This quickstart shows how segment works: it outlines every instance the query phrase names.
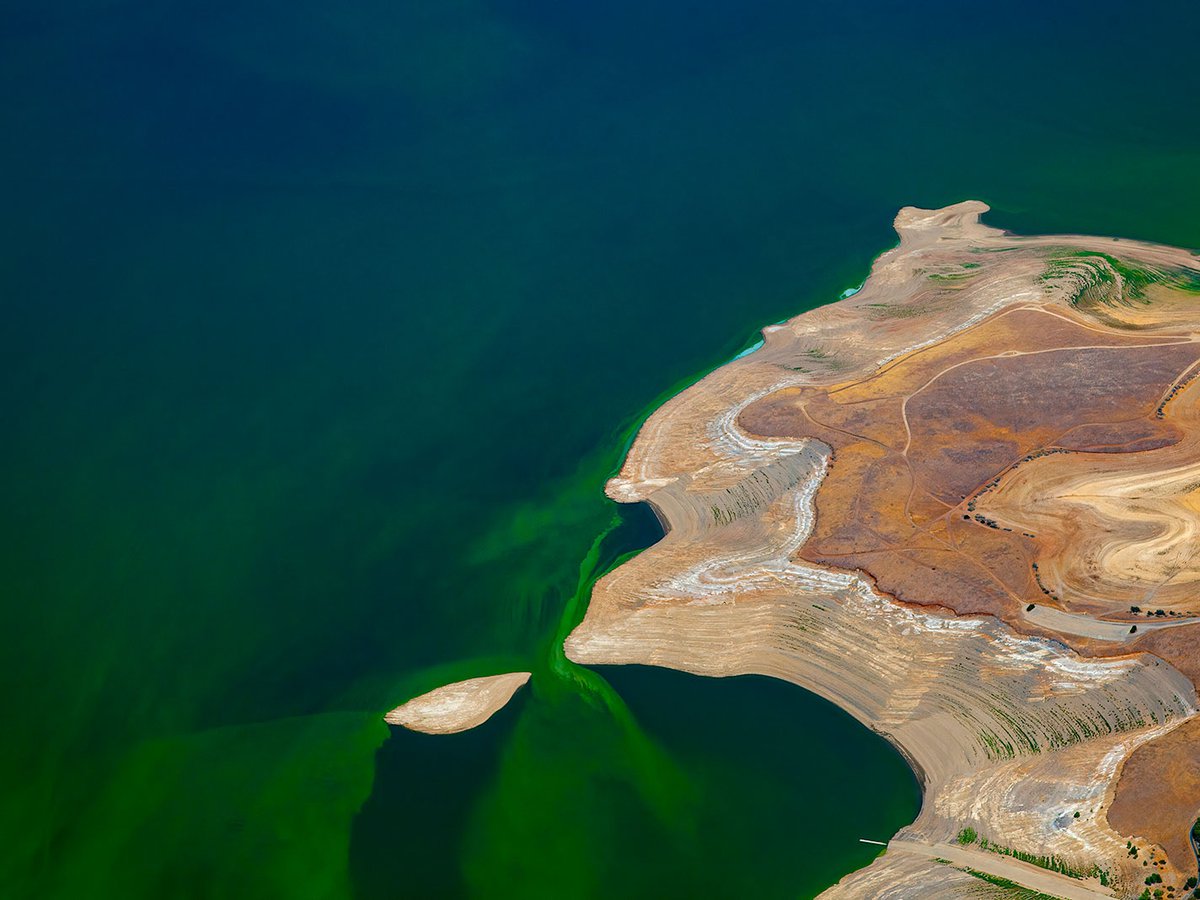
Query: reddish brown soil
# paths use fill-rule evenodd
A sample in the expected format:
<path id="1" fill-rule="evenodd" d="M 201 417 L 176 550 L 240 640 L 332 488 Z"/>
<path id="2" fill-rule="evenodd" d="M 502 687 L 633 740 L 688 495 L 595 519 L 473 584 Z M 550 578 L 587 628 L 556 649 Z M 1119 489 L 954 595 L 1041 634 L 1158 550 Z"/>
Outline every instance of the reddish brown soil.
<path id="1" fill-rule="evenodd" d="M 967 503 L 1031 456 L 1064 447 L 1117 453 L 1164 446 L 1178 439 L 1177 429 L 1154 416 L 1160 400 L 1180 374 L 1200 357 L 1197 345 L 1188 342 L 1144 346 L 1157 338 L 1100 332 L 1090 325 L 1038 311 L 1017 309 L 898 362 L 863 382 L 778 392 L 745 409 L 739 421 L 744 430 L 766 438 L 814 436 L 834 447 L 834 469 L 818 491 L 816 528 L 800 555 L 813 562 L 865 570 L 882 590 L 906 602 L 943 605 L 960 613 L 988 613 L 1010 618 L 1023 604 L 1048 600 L 1031 566 L 1039 555 L 1036 539 L 980 520 Z"/>
<path id="2" fill-rule="evenodd" d="M 1200 796 L 1200 718 L 1193 717 L 1164 737 L 1140 747 L 1127 760 L 1122 770 L 1115 798 L 1107 813 L 1109 823 L 1121 834 L 1143 837 L 1162 846 L 1173 866 L 1184 872 L 1197 872 L 1196 860 L 1188 835 L 1200 812 L 1197 800 Z"/>

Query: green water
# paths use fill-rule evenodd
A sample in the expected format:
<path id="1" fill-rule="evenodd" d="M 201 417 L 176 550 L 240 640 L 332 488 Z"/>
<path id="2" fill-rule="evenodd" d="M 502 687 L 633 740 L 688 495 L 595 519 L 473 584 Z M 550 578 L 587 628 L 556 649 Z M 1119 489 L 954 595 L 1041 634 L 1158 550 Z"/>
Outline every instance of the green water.
<path id="1" fill-rule="evenodd" d="M 8 727 L 0 752 L 0 896 L 25 897 L 809 896 L 871 857 L 857 837 L 884 839 L 916 814 L 915 786 L 895 751 L 834 709 L 787 686 L 744 680 L 718 682 L 638 669 L 590 672 L 568 666 L 555 650 L 600 570 L 656 538 L 647 513 L 616 511 L 601 492 L 636 421 L 662 397 L 750 344 L 757 328 L 838 296 L 889 245 L 895 208 L 979 197 L 994 206 L 989 222 L 1020 231 L 1090 231 L 1200 247 L 1196 16 L 1189 4 L 1019 3 L 1000 8 L 944 3 L 563 4 L 559 3 L 130 3 L 15 4 L 0 31 L 2 228 L 0 615 L 6 638 L 0 686 Z M 534 670 L 532 686 L 482 730 L 444 740 L 387 731 L 380 712 L 444 680 L 516 668 Z"/>

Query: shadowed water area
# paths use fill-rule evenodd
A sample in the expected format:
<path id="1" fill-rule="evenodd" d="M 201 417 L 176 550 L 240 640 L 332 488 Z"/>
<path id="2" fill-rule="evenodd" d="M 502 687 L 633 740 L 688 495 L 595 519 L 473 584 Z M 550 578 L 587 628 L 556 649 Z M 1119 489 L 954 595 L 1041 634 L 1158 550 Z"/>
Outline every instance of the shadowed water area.
<path id="1" fill-rule="evenodd" d="M 649 668 L 579 669 L 559 651 L 598 574 L 662 534 L 646 509 L 618 510 L 602 493 L 639 421 L 667 396 L 756 341 L 757 328 L 836 298 L 895 240 L 889 224 L 898 207 L 985 199 L 989 223 L 1025 232 L 1084 231 L 1200 247 L 1200 133 L 1190 4 L 737 3 L 717 9 L 681 3 L 124 3 L 10 5 L 0 35 L 1 246 L 0 617 L 6 637 L 0 685 L 8 736 L 0 745 L 0 895 L 7 897 L 810 897 L 874 856 L 858 837 L 885 840 L 917 814 L 914 778 L 892 747 L 822 700 L 765 678 L 707 680 Z M 386 727 L 383 711 L 444 681 L 517 669 L 535 673 L 510 706 L 474 732 L 435 738 Z"/>

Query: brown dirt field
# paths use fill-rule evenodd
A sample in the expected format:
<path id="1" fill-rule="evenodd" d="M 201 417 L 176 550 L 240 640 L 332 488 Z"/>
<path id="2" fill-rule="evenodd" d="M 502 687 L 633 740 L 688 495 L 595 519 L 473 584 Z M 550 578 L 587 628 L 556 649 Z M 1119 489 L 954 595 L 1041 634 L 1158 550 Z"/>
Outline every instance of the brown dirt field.
<path id="1" fill-rule="evenodd" d="M 1182 871 L 1196 873 L 1196 860 L 1188 835 L 1193 824 L 1200 815 L 1200 727 L 1200 718 L 1193 717 L 1164 737 L 1144 745 L 1133 752 L 1124 764 L 1114 800 L 1107 812 L 1108 822 L 1120 833 L 1143 838 L 1163 847 L 1172 865 Z M 1154 810 L 1153 816 L 1147 816 L 1146 810 Z"/>
<path id="2" fill-rule="evenodd" d="M 1013 614 L 1022 604 L 1054 600 L 1054 588 L 1040 584 L 1032 565 L 1042 553 L 1037 540 L 1006 526 L 990 527 L 966 504 L 1032 455 L 1058 446 L 1059 439 L 1073 434 L 1074 446 L 1097 438 L 1108 444 L 1124 423 L 1142 422 L 1128 432 L 1135 441 L 1163 444 L 1171 426 L 1154 418 L 1155 409 L 1176 378 L 1200 356 L 1197 345 L 1160 338 L 1148 347 L 1143 337 L 1097 332 L 1093 326 L 1029 309 L 1016 309 L 899 361 L 866 379 L 824 388 L 809 387 L 778 392 L 744 409 L 738 422 L 745 431 L 763 438 L 817 437 L 834 448 L 834 474 L 817 493 L 817 527 L 800 555 L 809 561 L 865 570 L 881 589 L 906 602 L 943 605 L 962 613 Z"/>
<path id="3" fill-rule="evenodd" d="M 1126 453 L 1109 444 L 1102 453 L 1074 453 L 1040 457 L 1010 475 L 978 504 L 981 511 L 1005 525 L 1039 534 L 1039 574 L 1068 608 L 1105 614 L 1124 613 L 1131 607 L 1163 608 L 1176 615 L 1200 613 L 1200 551 L 1195 538 L 1200 525 L 1200 433 L 1197 410 L 1200 399 L 1200 381 L 1192 380 L 1174 393 L 1160 420 L 1156 413 L 1141 423 L 1170 428 L 1178 438 L 1170 443 L 1150 436 L 1146 429 L 1128 428 L 1132 439 Z M 1114 434 L 1096 430 L 1095 436 L 1109 441 Z"/>
<path id="4" fill-rule="evenodd" d="M 1091 423 L 1071 429 L 1059 438 L 1057 446 L 1076 451 L 1126 453 L 1157 449 L 1179 443 L 1184 433 L 1181 429 L 1163 420 L 1144 418 L 1116 423 Z"/>
<path id="5" fill-rule="evenodd" d="M 1180 872 L 1196 874 L 1197 861 L 1188 836 L 1193 824 L 1200 815 L 1200 717 L 1192 717 L 1163 737 L 1143 745 L 1132 753 L 1122 767 L 1111 804 L 1106 814 L 1109 823 L 1120 833 L 1146 840 L 1163 848 L 1171 865 Z M 1136 650 L 1151 653 L 1174 666 L 1196 684 L 1200 684 L 1200 624 L 1149 632 L 1134 643 Z M 1097 655 L 1119 655 L 1123 648 L 1097 647 Z"/>

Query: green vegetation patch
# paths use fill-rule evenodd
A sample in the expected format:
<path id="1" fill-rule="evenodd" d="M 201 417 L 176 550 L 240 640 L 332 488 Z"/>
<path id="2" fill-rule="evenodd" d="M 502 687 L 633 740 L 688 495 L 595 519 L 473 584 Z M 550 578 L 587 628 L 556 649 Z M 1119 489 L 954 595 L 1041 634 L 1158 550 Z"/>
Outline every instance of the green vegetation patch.
<path id="1" fill-rule="evenodd" d="M 1146 290 L 1150 285 L 1159 284 L 1174 289 L 1200 294 L 1200 270 L 1188 268 L 1164 270 L 1132 264 L 1105 252 L 1062 248 L 1052 251 L 1041 279 L 1044 283 L 1070 283 L 1072 305 L 1083 307 L 1128 305 L 1135 301 L 1146 303 Z"/>
<path id="2" fill-rule="evenodd" d="M 920 305 L 874 303 L 865 305 L 872 311 L 868 314 L 875 319 L 903 319 L 919 317 L 928 314 L 929 310 L 925 307 Z"/>
<path id="3" fill-rule="evenodd" d="M 1006 890 L 1015 898 L 1022 900 L 1062 900 L 1056 896 L 1043 893 L 1026 887 L 1009 879 L 983 872 L 968 867 L 960 870 L 974 877 Z"/>
<path id="4" fill-rule="evenodd" d="M 931 280 L 942 282 L 956 282 L 968 279 L 974 275 L 974 272 L 930 272 L 927 277 Z"/>
<path id="5" fill-rule="evenodd" d="M 1002 855 L 1008 856 L 1069 877 L 1082 880 L 1086 877 L 1092 877 L 1099 878 L 1104 885 L 1108 883 L 1108 873 L 1095 865 L 1085 871 L 1074 866 L 1056 855 L 1042 855 L 1034 854 L 1008 847 L 990 843 L 987 839 L 982 839 L 980 843 L 981 848 Z"/>

